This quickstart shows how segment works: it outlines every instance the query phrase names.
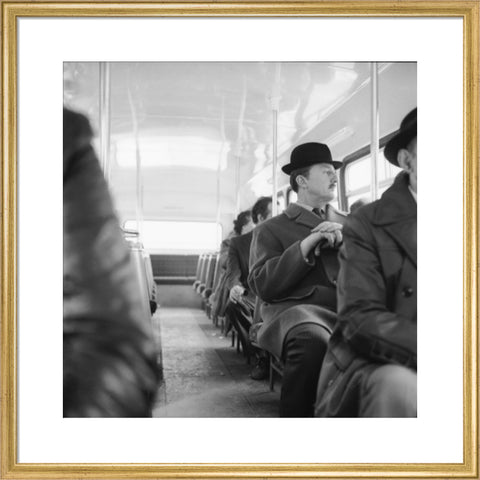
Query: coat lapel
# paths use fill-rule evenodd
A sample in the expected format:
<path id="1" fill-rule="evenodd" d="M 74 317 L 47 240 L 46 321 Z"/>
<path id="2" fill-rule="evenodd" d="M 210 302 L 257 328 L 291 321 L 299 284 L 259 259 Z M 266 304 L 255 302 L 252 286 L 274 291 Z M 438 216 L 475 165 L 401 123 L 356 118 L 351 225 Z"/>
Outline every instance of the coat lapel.
<path id="1" fill-rule="evenodd" d="M 374 224 L 383 226 L 384 229 L 407 255 L 415 266 L 417 265 L 417 207 L 416 203 L 408 189 L 408 175 L 404 174 L 400 174 L 395 180 L 394 184 L 383 195 L 374 219 Z"/>
<path id="2" fill-rule="evenodd" d="M 294 221 L 311 229 L 317 226 L 321 222 L 318 216 L 306 209 L 300 206 L 295 203 L 291 203 L 284 212 L 287 217 Z"/>
<path id="3" fill-rule="evenodd" d="M 385 227 L 386 231 L 406 253 L 407 255 L 415 266 L 417 265 L 417 223 L 416 218 L 406 220 L 402 223 L 398 222 Z"/>

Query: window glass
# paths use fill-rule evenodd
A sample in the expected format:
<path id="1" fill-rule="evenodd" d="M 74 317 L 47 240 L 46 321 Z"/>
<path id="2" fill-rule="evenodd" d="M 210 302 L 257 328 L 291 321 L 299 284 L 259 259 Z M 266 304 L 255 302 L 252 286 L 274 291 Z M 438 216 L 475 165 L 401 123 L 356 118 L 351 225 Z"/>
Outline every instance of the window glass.
<path id="1" fill-rule="evenodd" d="M 148 220 L 142 222 L 140 240 L 143 244 L 146 250 L 153 253 L 193 253 L 209 251 L 213 251 L 217 249 L 221 242 L 222 236 L 222 226 L 214 222 L 155 221 Z M 124 222 L 124 229 L 137 230 L 137 222 L 134 220 L 128 220 Z"/>
<path id="2" fill-rule="evenodd" d="M 288 205 L 297 201 L 298 197 L 297 193 L 292 190 L 289 190 L 288 195 L 288 200 L 287 205 Z"/>
<path id="3" fill-rule="evenodd" d="M 348 165 L 345 172 L 345 180 L 347 201 L 349 206 L 357 199 L 363 197 L 370 197 L 371 178 L 370 174 L 371 164 L 371 156 L 367 155 Z M 378 184 L 378 197 L 392 184 L 395 177 L 402 169 L 393 165 L 384 158 L 383 149 L 379 152 L 377 166 Z"/>
<path id="4" fill-rule="evenodd" d="M 370 185 L 370 157 L 366 156 L 348 165 L 347 166 L 345 171 L 346 187 L 346 191 L 348 197 L 349 193 L 357 190 L 363 187 Z"/>

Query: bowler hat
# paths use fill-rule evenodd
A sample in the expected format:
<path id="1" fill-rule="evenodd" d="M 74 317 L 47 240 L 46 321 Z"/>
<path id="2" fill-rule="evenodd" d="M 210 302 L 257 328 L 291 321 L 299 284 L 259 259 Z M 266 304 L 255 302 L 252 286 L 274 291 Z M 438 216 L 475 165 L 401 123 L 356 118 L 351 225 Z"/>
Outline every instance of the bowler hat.
<path id="1" fill-rule="evenodd" d="M 311 142 L 299 145 L 293 149 L 290 158 L 290 163 L 283 166 L 282 171 L 289 175 L 292 171 L 317 164 L 324 163 L 333 165 L 335 169 L 341 168 L 343 162 L 333 161 L 329 147 L 321 143 Z"/>
<path id="2" fill-rule="evenodd" d="M 407 147 L 411 140 L 417 136 L 417 108 L 408 113 L 402 121 L 399 129 L 386 145 L 384 151 L 384 155 L 390 163 L 398 166 L 397 154 L 400 149 Z"/>

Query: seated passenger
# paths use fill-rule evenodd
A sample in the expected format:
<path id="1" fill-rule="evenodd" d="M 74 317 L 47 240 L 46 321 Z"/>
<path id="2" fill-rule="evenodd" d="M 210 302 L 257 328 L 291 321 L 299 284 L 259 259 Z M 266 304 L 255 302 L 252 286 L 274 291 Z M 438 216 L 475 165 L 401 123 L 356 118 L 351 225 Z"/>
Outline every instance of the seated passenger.
<path id="1" fill-rule="evenodd" d="M 292 188 L 298 195 L 298 202 L 290 205 L 283 213 L 266 221 L 254 229 L 250 255 L 249 285 L 262 301 L 260 313 L 263 321 L 258 333 L 259 346 L 284 360 L 284 372 L 281 396 L 280 415 L 286 417 L 303 417 L 312 416 L 319 373 L 328 340 L 336 319 L 336 290 L 335 285 L 338 267 L 337 252 L 342 239 L 342 226 L 346 215 L 337 211 L 328 203 L 335 197 L 337 182 L 336 171 L 342 164 L 333 160 L 328 146 L 318 143 L 305 143 L 292 150 L 291 162 L 282 168 L 284 173 L 289 174 Z"/>
<path id="2" fill-rule="evenodd" d="M 157 366 L 157 354 L 150 322 L 146 315 L 147 299 L 141 296 L 129 250 L 123 238 L 103 174 L 91 144 L 92 132 L 86 117 L 64 109 L 63 129 L 63 208 L 64 281 L 63 303 L 63 417 L 150 417 L 160 372 Z"/>
<path id="3" fill-rule="evenodd" d="M 348 219 L 343 231 L 344 241 L 340 255 L 340 270 L 338 282 L 338 325 L 330 341 L 318 386 L 316 416 L 327 417 L 415 417 L 417 410 L 417 215 L 417 109 L 405 117 L 398 132 L 385 146 L 385 156 L 389 162 L 404 169 L 378 201 L 364 207 Z"/>
<path id="4" fill-rule="evenodd" d="M 245 234 L 235 237 L 231 239 L 227 259 L 227 287 L 229 290 L 229 302 L 225 311 L 226 316 L 239 333 L 244 351 L 250 348 L 250 343 L 248 337 L 248 333 L 252 324 L 256 300 L 256 296 L 250 289 L 247 282 L 249 270 L 249 259 L 250 247 L 253 233 L 251 231 Z M 252 207 L 252 217 L 254 225 L 259 225 L 272 216 L 272 197 L 261 197 Z M 257 363 L 252 372 L 252 378 L 260 380 L 267 377 L 267 371 L 266 356 L 260 352 L 256 351 Z"/>
<path id="5" fill-rule="evenodd" d="M 370 202 L 365 198 L 360 198 L 353 203 L 350 208 L 350 214 L 353 214 L 355 211 L 363 206 L 367 205 Z"/>
<path id="6" fill-rule="evenodd" d="M 218 260 L 219 264 L 219 280 L 215 289 L 215 290 L 211 296 L 212 314 L 212 318 L 225 317 L 225 309 L 227 305 L 229 296 L 229 290 L 226 285 L 227 279 L 226 272 L 228 252 L 231 239 L 237 236 L 245 234 L 249 232 L 253 229 L 252 215 L 250 209 L 239 213 L 237 217 L 233 222 L 234 226 L 233 230 L 229 234 L 222 242 L 220 249 L 220 255 Z"/>

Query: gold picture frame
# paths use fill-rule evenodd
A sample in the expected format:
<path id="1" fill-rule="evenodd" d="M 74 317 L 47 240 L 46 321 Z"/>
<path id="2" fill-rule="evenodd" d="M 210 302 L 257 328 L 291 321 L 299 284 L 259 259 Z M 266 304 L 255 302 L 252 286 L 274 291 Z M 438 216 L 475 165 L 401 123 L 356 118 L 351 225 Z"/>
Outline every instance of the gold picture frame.
<path id="1" fill-rule="evenodd" d="M 126 3 L 118 2 L 36 2 L 2 1 L 2 218 L 1 297 L 2 318 L 1 359 L 1 479 L 81 478 L 319 478 L 479 478 L 478 462 L 478 350 L 479 184 L 479 25 L 480 5 L 478 1 L 367 1 L 256 2 Z M 463 276 L 464 284 L 463 317 L 463 462 L 434 464 L 158 464 L 26 464 L 17 462 L 17 254 L 17 19 L 23 17 L 87 17 L 153 17 L 157 16 L 184 17 L 259 17 L 264 16 L 287 17 L 291 16 L 384 17 L 459 17 L 463 19 L 463 48 L 464 62 L 463 81 L 464 201 L 463 224 L 464 251 Z"/>

